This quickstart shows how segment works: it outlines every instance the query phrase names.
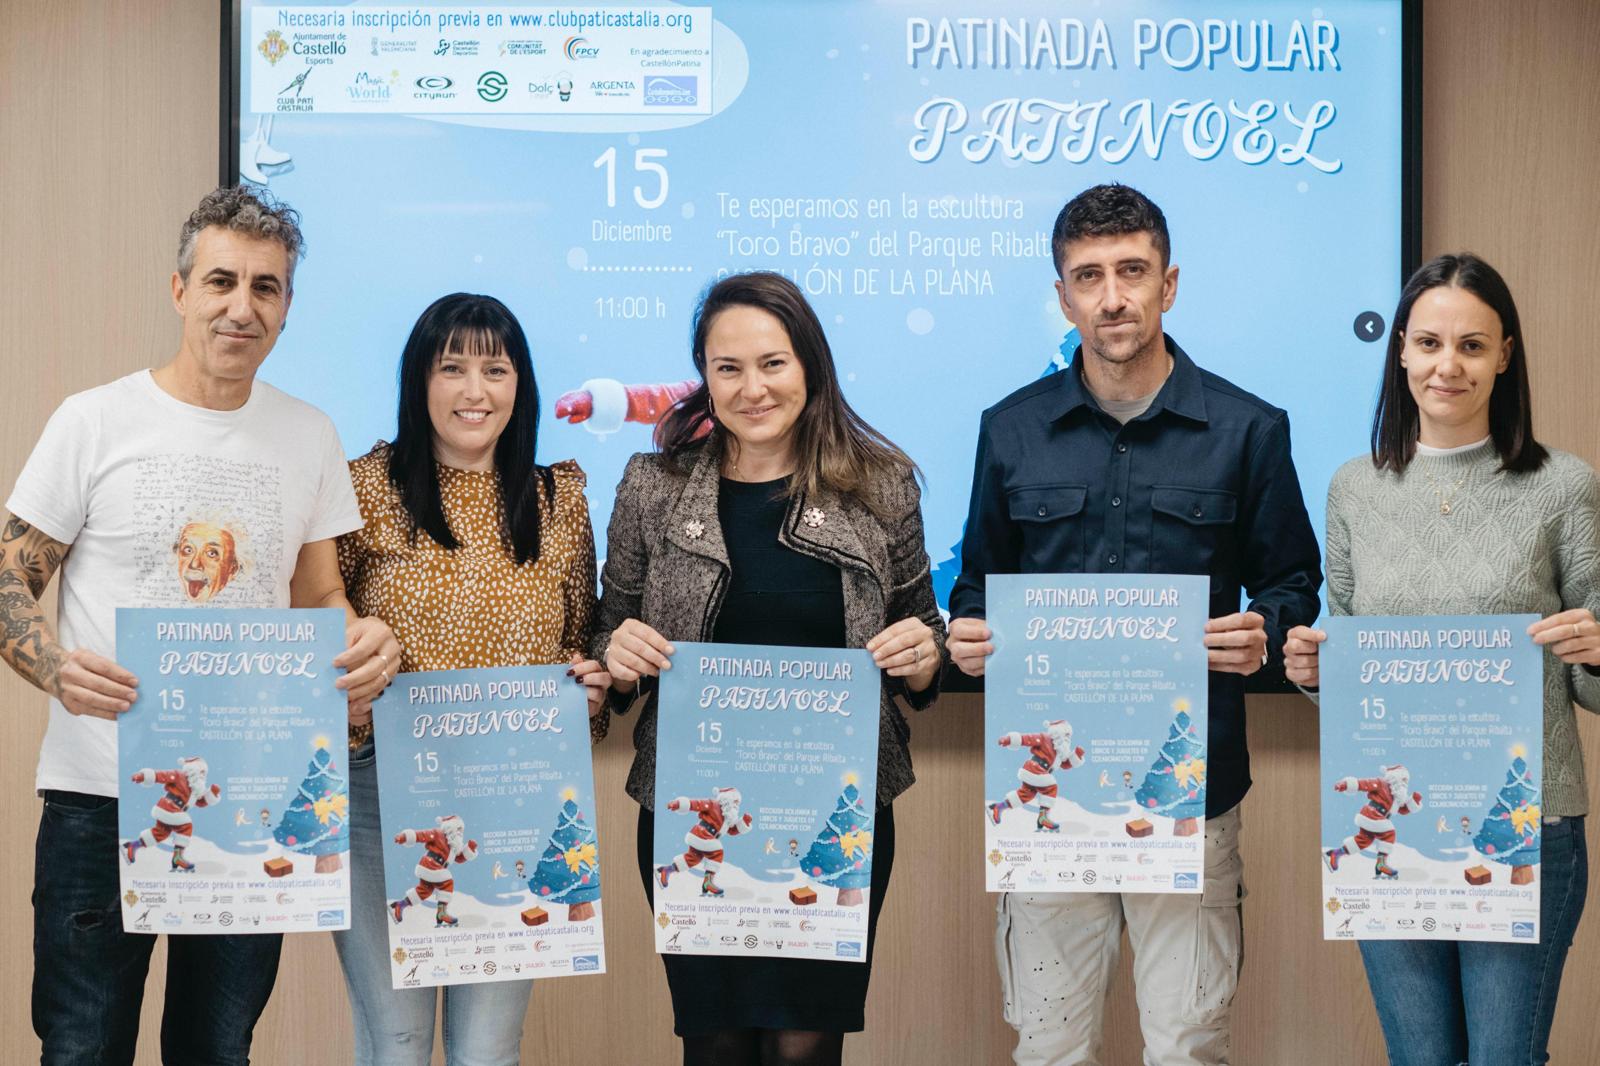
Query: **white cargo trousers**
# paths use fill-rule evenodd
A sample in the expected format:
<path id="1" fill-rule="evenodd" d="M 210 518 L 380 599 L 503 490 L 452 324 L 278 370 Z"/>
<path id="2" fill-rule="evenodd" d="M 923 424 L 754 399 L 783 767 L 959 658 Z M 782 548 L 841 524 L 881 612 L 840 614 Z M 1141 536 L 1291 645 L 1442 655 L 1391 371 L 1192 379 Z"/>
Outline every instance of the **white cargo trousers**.
<path id="1" fill-rule="evenodd" d="M 1238 851 L 1239 813 L 1237 808 L 1206 823 L 1206 858 L 1202 894 L 1067 893 L 1039 895 L 1012 893 L 999 895 L 996 945 L 1006 1021 L 1019 1031 L 1014 1061 L 1019 1066 L 1100 1066 L 1103 1062 L 1103 1025 L 1106 991 L 1118 965 L 1122 927 L 1126 921 L 1134 956 L 1133 968 L 1146 1066 L 1227 1066 L 1230 1054 L 1230 1012 L 1242 960 L 1242 864 Z"/>

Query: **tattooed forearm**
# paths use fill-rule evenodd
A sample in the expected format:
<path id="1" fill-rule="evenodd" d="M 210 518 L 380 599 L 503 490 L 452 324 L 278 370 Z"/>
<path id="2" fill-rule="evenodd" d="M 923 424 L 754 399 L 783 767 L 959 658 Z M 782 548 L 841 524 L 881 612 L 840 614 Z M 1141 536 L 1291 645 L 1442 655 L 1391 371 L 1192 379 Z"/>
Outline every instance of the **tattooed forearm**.
<path id="1" fill-rule="evenodd" d="M 23 582 L 11 571 L 2 571 L 0 575 L 0 658 L 8 662 L 19 675 L 48 694 L 56 695 L 59 687 L 59 673 L 64 660 L 64 655 L 33 595 L 19 587 Z"/>
<path id="2" fill-rule="evenodd" d="M 57 695 L 59 687 L 59 674 L 66 657 L 37 602 L 61 562 L 66 548 L 19 519 L 11 515 L 0 533 L 0 541 L 9 546 L 0 553 L 0 658 L 10 664 L 19 675 L 47 693 Z"/>
<path id="3" fill-rule="evenodd" d="M 0 573 L 14 573 L 20 575 L 35 598 L 40 596 L 59 567 L 66 552 L 66 547 L 12 514 L 0 534 L 0 542 L 9 546 L 0 550 Z"/>

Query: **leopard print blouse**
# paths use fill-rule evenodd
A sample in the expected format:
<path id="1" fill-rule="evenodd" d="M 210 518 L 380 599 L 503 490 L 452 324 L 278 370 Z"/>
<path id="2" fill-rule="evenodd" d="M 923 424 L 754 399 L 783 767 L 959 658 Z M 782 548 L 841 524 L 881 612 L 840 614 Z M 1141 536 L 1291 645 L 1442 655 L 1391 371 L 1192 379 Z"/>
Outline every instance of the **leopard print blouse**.
<path id="1" fill-rule="evenodd" d="M 349 600 L 359 615 L 378 615 L 389 624 L 402 648 L 400 672 L 565 663 L 577 652 L 587 656 L 596 600 L 595 548 L 584 489 L 587 479 L 575 460 L 553 464 L 555 500 L 544 499 L 539 558 L 518 566 L 504 535 L 504 508 L 496 474 L 437 466 L 444 512 L 460 546 L 448 551 L 419 529 L 412 542 L 409 518 L 388 475 L 388 445 L 382 442 L 349 465 L 364 528 L 337 538 L 338 556 Z M 371 725 L 351 726 L 352 749 L 371 737 Z M 591 732 L 596 742 L 604 735 L 607 718 L 591 718 Z"/>

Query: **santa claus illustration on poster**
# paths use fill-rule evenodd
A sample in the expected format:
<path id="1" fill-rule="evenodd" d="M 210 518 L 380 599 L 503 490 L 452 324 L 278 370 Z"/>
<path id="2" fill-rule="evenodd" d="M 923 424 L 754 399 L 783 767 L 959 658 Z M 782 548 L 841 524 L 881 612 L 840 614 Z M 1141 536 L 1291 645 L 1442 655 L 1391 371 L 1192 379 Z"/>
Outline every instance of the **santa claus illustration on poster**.
<path id="1" fill-rule="evenodd" d="M 719 787 L 711 797 L 699 799 L 677 797 L 667 803 L 667 810 L 675 812 L 689 812 L 698 818 L 685 835 L 686 849 L 670 863 L 657 867 L 656 875 L 661 888 L 667 888 L 674 873 L 695 872 L 700 876 L 700 891 L 703 896 L 721 897 L 726 893 L 715 884 L 716 873 L 720 870 L 724 854 L 722 839 L 725 833 L 729 838 L 750 830 L 752 816 L 741 811 L 742 796 L 737 788 Z"/>
<path id="2" fill-rule="evenodd" d="M 207 783 L 208 767 L 205 760 L 197 756 L 184 756 L 177 769 L 165 770 L 142 769 L 130 776 L 135 784 L 160 786 L 164 792 L 150 811 L 155 824 L 122 846 L 127 864 L 135 864 L 139 849 L 169 843 L 171 852 L 171 870 L 189 873 L 196 869 L 183 855 L 194 839 L 190 807 L 218 806 L 221 796 L 220 786 Z"/>
<path id="3" fill-rule="evenodd" d="M 466 839 L 464 823 L 459 816 L 452 814 L 439 817 L 434 828 L 402 830 L 394 836 L 393 843 L 402 847 L 421 846 L 423 850 L 415 868 L 417 884 L 404 895 L 388 904 L 395 924 L 404 923 L 406 908 L 430 902 L 433 908 L 433 924 L 438 927 L 455 927 L 460 921 L 447 913 L 453 895 L 454 877 L 450 866 L 464 864 L 478 858 L 478 841 Z"/>

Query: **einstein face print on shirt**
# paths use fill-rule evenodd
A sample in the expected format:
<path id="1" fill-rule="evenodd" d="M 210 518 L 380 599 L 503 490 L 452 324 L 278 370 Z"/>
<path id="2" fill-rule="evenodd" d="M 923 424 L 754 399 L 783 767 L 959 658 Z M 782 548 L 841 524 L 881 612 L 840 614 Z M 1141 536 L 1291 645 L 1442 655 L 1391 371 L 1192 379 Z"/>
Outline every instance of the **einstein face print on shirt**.
<path id="1" fill-rule="evenodd" d="M 205 603 L 222 591 L 242 567 L 237 550 L 238 539 L 232 530 L 216 523 L 196 521 L 186 524 L 179 533 L 173 549 L 179 580 L 187 598 L 194 603 Z"/>
<path id="2" fill-rule="evenodd" d="M 170 454 L 140 458 L 136 467 L 134 562 L 138 597 L 142 605 L 266 606 L 272 603 L 283 555 L 279 467 L 200 454 Z"/>

